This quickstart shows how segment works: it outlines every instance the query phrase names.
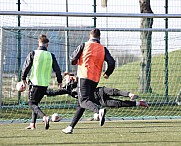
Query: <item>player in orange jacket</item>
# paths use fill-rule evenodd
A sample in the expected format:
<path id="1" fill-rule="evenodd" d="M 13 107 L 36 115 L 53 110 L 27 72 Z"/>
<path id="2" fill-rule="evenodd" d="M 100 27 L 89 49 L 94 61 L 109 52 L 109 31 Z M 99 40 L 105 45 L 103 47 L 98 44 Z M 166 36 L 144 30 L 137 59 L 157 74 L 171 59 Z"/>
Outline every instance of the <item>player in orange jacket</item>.
<path id="1" fill-rule="evenodd" d="M 94 105 L 93 97 L 94 97 L 93 93 L 97 86 L 101 76 L 103 64 L 106 60 L 108 67 L 105 73 L 103 75 L 107 80 L 112 73 L 115 67 L 115 61 L 107 49 L 107 48 L 100 44 L 100 30 L 96 28 L 90 32 L 90 38 L 87 42 L 83 43 L 77 47 L 72 54 L 70 58 L 72 66 L 73 65 L 77 65 L 78 67 L 77 72 L 78 80 L 78 99 L 81 107 L 87 109 L 88 109 L 99 115 L 100 121 L 100 126 L 104 125 L 105 119 L 106 109 L 98 109 L 98 107 Z"/>

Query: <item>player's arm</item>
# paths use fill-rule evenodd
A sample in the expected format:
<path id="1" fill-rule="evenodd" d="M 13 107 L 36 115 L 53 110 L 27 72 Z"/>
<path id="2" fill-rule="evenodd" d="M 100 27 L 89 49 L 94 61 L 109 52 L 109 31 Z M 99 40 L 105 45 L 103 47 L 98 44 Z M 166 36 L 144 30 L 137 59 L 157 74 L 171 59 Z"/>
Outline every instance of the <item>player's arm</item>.
<path id="1" fill-rule="evenodd" d="M 113 72 L 115 68 L 115 61 L 106 47 L 104 47 L 105 49 L 105 59 L 104 59 L 107 63 L 108 67 L 104 74 L 103 75 L 106 79 L 109 78 L 109 77 Z"/>
<path id="2" fill-rule="evenodd" d="M 32 51 L 27 55 L 27 56 L 23 65 L 22 69 L 21 78 L 26 85 L 26 78 L 32 66 L 33 62 L 34 54 L 36 52 Z"/>
<path id="3" fill-rule="evenodd" d="M 74 128 L 76 125 L 78 121 L 79 121 L 83 114 L 85 110 L 85 109 L 81 107 L 78 101 L 77 100 L 77 104 L 76 111 L 71 122 L 70 126 Z"/>
<path id="4" fill-rule="evenodd" d="M 62 77 L 60 68 L 54 54 L 51 53 L 53 61 L 52 67 L 54 72 L 55 72 L 58 84 L 59 88 L 62 89 Z"/>
<path id="5" fill-rule="evenodd" d="M 80 57 L 84 48 L 85 44 L 86 43 L 83 43 L 79 45 L 74 51 L 71 55 L 70 57 L 70 61 L 71 65 L 76 65 L 78 61 L 78 60 Z"/>

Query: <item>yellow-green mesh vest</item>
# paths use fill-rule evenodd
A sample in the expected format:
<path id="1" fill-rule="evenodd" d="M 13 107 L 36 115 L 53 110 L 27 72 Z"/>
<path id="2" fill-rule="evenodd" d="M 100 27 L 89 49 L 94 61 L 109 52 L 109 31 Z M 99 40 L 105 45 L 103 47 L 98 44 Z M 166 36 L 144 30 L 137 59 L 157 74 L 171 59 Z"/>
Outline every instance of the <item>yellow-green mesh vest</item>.
<path id="1" fill-rule="evenodd" d="M 33 62 L 32 68 L 30 76 L 30 79 L 33 84 L 33 85 L 44 86 L 48 86 L 50 82 L 52 70 L 52 56 L 50 52 L 42 50 L 35 50 L 35 52 Z"/>

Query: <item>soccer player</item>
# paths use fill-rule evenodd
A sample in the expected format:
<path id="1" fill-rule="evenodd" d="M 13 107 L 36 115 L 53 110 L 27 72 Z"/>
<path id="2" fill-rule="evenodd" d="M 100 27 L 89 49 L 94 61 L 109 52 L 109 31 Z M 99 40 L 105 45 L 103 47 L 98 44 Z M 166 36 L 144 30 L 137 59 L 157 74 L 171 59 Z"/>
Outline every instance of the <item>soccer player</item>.
<path id="1" fill-rule="evenodd" d="M 26 59 L 22 68 L 22 75 L 21 77 L 25 86 L 27 83 L 26 79 L 31 68 L 31 71 L 29 81 L 29 95 L 28 102 L 29 106 L 32 110 L 32 123 L 25 129 L 35 129 L 36 120 L 38 115 L 43 118 L 43 120 L 45 124 L 45 129 L 49 129 L 49 117 L 45 115 L 45 114 L 40 108 L 38 105 L 45 94 L 51 78 L 52 70 L 56 73 L 57 81 L 60 88 L 61 90 L 62 86 L 62 78 L 60 69 L 54 54 L 51 53 L 47 50 L 49 41 L 46 35 L 40 35 L 38 41 L 38 46 L 37 50 L 31 51 L 26 58 Z"/>
<path id="2" fill-rule="evenodd" d="M 138 96 L 129 92 L 125 91 L 118 90 L 118 89 L 103 87 L 97 87 L 94 92 L 93 95 L 94 93 L 93 99 L 92 97 L 93 102 L 100 106 L 107 107 L 121 108 L 122 107 L 130 107 L 139 106 L 148 107 L 148 103 L 143 100 L 137 101 L 132 101 L 138 98 Z M 48 89 L 46 93 L 46 95 L 51 96 L 59 95 L 68 94 L 75 98 L 78 98 L 77 87 L 77 78 L 71 74 L 67 74 L 69 73 L 65 74 L 63 81 L 63 88 L 60 90 L 56 90 Z M 85 109 L 80 106 L 79 101 L 77 103 L 76 112 L 74 116 L 70 125 L 66 128 L 61 131 L 67 134 L 69 134 L 73 133 L 73 130 L 75 126 L 83 114 L 85 110 Z M 131 101 L 129 100 L 121 101 L 123 100 L 115 99 L 111 98 L 111 96 L 121 96 L 128 97 L 132 100 Z M 99 117 L 99 116 L 96 112 L 94 115 L 94 119 L 96 120 L 100 120 Z"/>
<path id="3" fill-rule="evenodd" d="M 106 109 L 100 109 L 94 104 L 93 97 L 94 97 L 93 93 L 99 82 L 102 71 L 103 62 L 106 61 L 108 66 L 108 67 L 105 73 L 103 75 L 107 80 L 112 73 L 115 67 L 115 61 L 107 49 L 107 48 L 100 44 L 100 30 L 96 28 L 90 32 L 90 39 L 86 42 L 81 44 L 75 49 L 70 58 L 72 66 L 73 65 L 78 65 L 77 73 L 78 79 L 78 99 L 81 107 L 92 111 L 95 113 L 99 114 L 100 122 L 100 126 L 104 125 L 105 119 Z"/>

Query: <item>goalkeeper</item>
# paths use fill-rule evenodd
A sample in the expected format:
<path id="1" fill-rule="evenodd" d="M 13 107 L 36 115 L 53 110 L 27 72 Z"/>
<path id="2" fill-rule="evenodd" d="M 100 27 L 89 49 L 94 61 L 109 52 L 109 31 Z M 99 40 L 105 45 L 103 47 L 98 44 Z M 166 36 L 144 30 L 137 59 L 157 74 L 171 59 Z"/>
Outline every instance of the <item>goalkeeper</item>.
<path id="1" fill-rule="evenodd" d="M 107 107 L 121 108 L 122 107 L 130 107 L 139 106 L 148 107 L 148 106 L 147 102 L 143 101 L 144 100 L 136 101 L 132 101 L 138 98 L 138 96 L 129 92 L 116 89 L 112 88 L 108 88 L 103 86 L 104 87 L 97 87 L 94 92 L 94 97 L 92 102 L 100 106 Z M 63 83 L 63 88 L 60 90 L 56 90 L 48 89 L 46 93 L 46 95 L 51 96 L 59 95 L 68 94 L 75 98 L 78 98 L 77 87 L 77 78 L 72 74 L 66 73 L 64 74 Z M 72 133 L 75 126 L 83 114 L 85 110 L 85 109 L 81 107 L 78 101 L 77 102 L 76 112 L 75 114 L 70 125 L 66 128 L 61 131 L 67 134 L 68 134 Z M 127 100 L 123 101 L 124 100 L 114 99 L 110 97 L 113 96 L 119 96 L 130 97 L 131 100 Z M 94 120 L 99 120 L 99 114 L 95 113 L 94 116 Z"/>

